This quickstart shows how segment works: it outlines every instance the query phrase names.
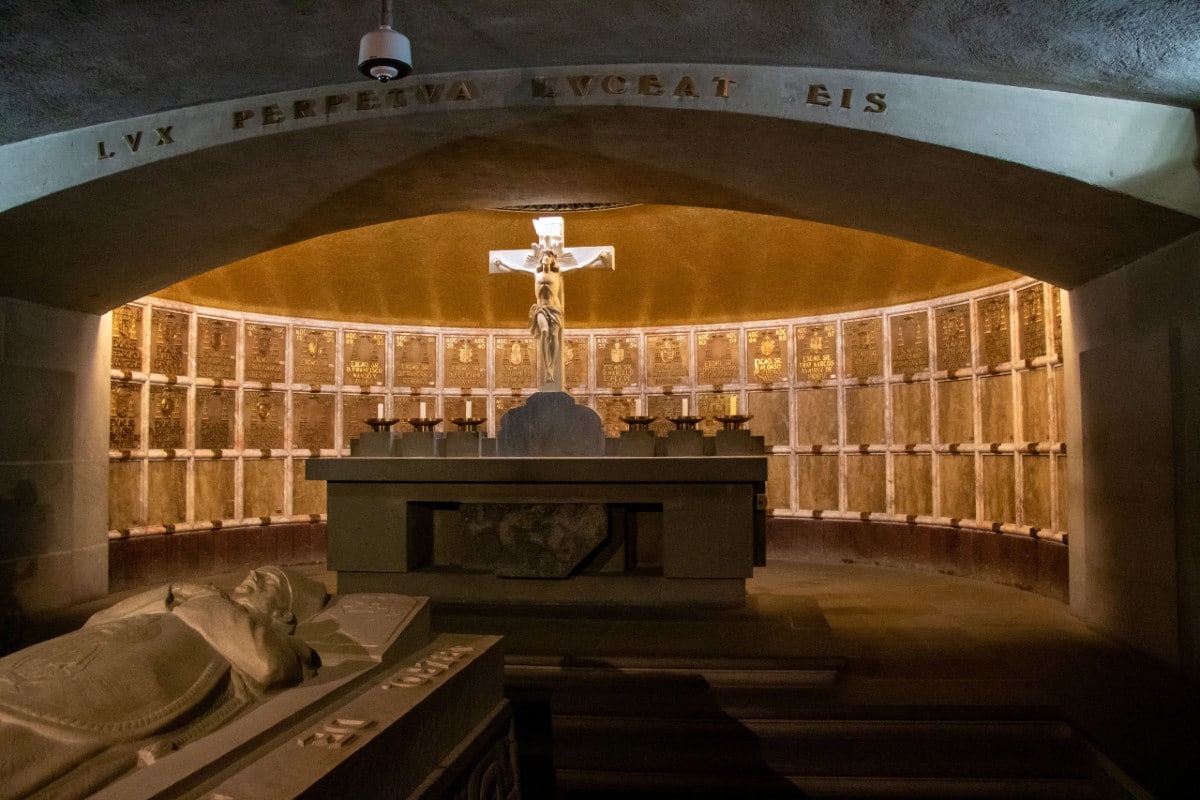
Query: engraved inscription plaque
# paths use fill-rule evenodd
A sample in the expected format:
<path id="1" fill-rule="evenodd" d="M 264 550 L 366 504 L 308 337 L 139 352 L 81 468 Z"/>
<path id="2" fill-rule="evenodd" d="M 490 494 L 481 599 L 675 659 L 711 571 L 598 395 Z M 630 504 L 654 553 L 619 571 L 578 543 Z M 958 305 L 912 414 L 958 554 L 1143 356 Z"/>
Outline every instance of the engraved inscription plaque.
<path id="1" fill-rule="evenodd" d="M 890 316 L 889 320 L 891 336 L 891 371 L 893 375 L 907 375 L 927 371 L 929 367 L 929 343 L 928 316 L 925 311 L 920 311 Z"/>
<path id="2" fill-rule="evenodd" d="M 796 328 L 796 379 L 814 382 L 835 379 L 837 375 L 836 364 L 836 326 L 832 324 L 819 324 Z"/>
<path id="3" fill-rule="evenodd" d="M 505 414 L 512 409 L 524 406 L 527 398 L 523 396 L 509 396 L 497 396 L 495 399 L 495 431 L 499 431 Z"/>
<path id="4" fill-rule="evenodd" d="M 1043 285 L 1037 284 L 1017 292 L 1019 313 L 1021 358 L 1031 359 L 1046 355 L 1045 314 Z"/>
<path id="5" fill-rule="evenodd" d="M 536 355 L 531 337 L 509 337 L 497 336 L 495 342 L 495 382 L 497 388 L 534 388 Z"/>
<path id="6" fill-rule="evenodd" d="M 487 388 L 487 337 L 447 336 L 444 340 L 444 382 L 447 387 L 470 388 Z"/>
<path id="7" fill-rule="evenodd" d="M 738 334 L 737 330 L 704 332 L 697 334 L 697 362 L 699 383 L 718 386 L 739 381 L 739 366 Z"/>
<path id="8" fill-rule="evenodd" d="M 752 382 L 768 384 L 786 379 L 787 349 L 787 331 L 785 327 L 748 331 L 746 357 L 750 372 Z"/>
<path id="9" fill-rule="evenodd" d="M 250 450 L 277 449 L 283 448 L 284 444 L 283 420 L 284 416 L 284 396 L 283 392 L 267 391 L 247 391 L 244 396 L 243 420 L 244 434 L 244 448 Z"/>
<path id="10" fill-rule="evenodd" d="M 236 344 L 237 326 L 236 322 L 203 317 L 198 317 L 197 377 L 225 380 L 232 380 L 236 378 Z"/>
<path id="11" fill-rule="evenodd" d="M 383 386 L 385 382 L 386 342 L 384 333 L 376 333 L 345 331 L 343 335 L 343 386 Z"/>
<path id="12" fill-rule="evenodd" d="M 1009 296 L 1005 294 L 979 300 L 977 305 L 979 330 L 980 354 L 984 365 L 991 366 L 1010 361 L 1012 357 L 1011 352 L 1009 310 Z"/>
<path id="13" fill-rule="evenodd" d="M 334 340 L 335 332 L 331 330 L 308 328 L 298 328 L 294 330 L 293 349 L 292 381 L 296 384 L 317 385 L 333 384 L 335 379 L 335 361 Z"/>
<path id="14" fill-rule="evenodd" d="M 394 371 L 393 386 L 414 388 L 434 386 L 436 381 L 436 336 L 420 334 L 394 334 Z"/>
<path id="15" fill-rule="evenodd" d="M 136 371 L 142 370 L 142 331 L 143 307 L 134 305 L 125 305 L 112 311 L 112 344 L 111 365 L 113 369 Z"/>
<path id="16" fill-rule="evenodd" d="M 197 449 L 225 450 L 234 448 L 234 411 L 237 393 L 232 389 L 198 387 L 196 391 L 195 445 Z"/>
<path id="17" fill-rule="evenodd" d="M 614 337 L 598 337 L 596 354 L 597 368 L 597 386 L 619 390 L 637 385 L 639 377 L 639 336 L 616 336 Z"/>
<path id="18" fill-rule="evenodd" d="M 149 448 L 154 449 L 181 449 L 185 447 L 185 434 L 184 423 L 187 400 L 187 391 L 184 387 L 151 385 L 150 390 L 150 407 Z"/>
<path id="19" fill-rule="evenodd" d="M 565 337 L 563 352 L 564 389 L 581 388 L 586 388 L 588 381 L 587 365 L 588 365 L 589 337 Z"/>
<path id="20" fill-rule="evenodd" d="M 846 347 L 846 376 L 854 378 L 868 378 L 882 376 L 883 371 L 881 342 L 882 338 L 882 320 L 879 316 L 871 318 L 845 321 L 843 325 Z"/>
<path id="21" fill-rule="evenodd" d="M 121 382 L 111 382 L 110 387 L 110 450 L 137 450 L 140 446 L 141 385 Z"/>
<path id="22" fill-rule="evenodd" d="M 1053 330 L 1054 352 L 1061 355 L 1063 351 L 1062 336 L 1062 307 L 1061 303 L 1062 291 L 1055 287 L 1051 287 L 1051 293 L 1053 309 L 1053 314 L 1052 318 Z"/>
<path id="23" fill-rule="evenodd" d="M 379 405 L 384 404 L 386 409 L 385 398 L 381 395 L 358 395 L 342 395 L 342 439 L 341 446 L 344 450 L 349 448 L 351 440 L 363 433 L 372 430 L 365 420 L 379 416 Z"/>
<path id="24" fill-rule="evenodd" d="M 280 326 L 247 323 L 245 330 L 245 380 L 268 383 L 285 381 L 285 329 Z"/>
<path id="25" fill-rule="evenodd" d="M 685 334 L 672 334 L 668 335 L 652 335 L 647 337 L 647 381 L 649 386 L 681 386 L 690 384 L 690 375 L 689 336 Z"/>
<path id="26" fill-rule="evenodd" d="M 941 371 L 950 371 L 970 367 L 972 362 L 971 347 L 971 331 L 969 323 L 969 305 L 964 303 L 959 305 L 938 308 L 935 313 L 937 344 L 937 368 Z"/>
<path id="27" fill-rule="evenodd" d="M 633 397 L 619 396 L 600 396 L 596 398 L 597 412 L 601 419 L 605 437 L 611 438 L 619 437 L 621 432 L 629 429 L 629 425 L 622 421 L 622 417 L 634 416 L 636 408 L 636 402 Z"/>
<path id="28" fill-rule="evenodd" d="M 292 433 L 292 442 L 294 447 L 313 450 L 330 449 L 334 447 L 333 435 L 334 427 L 334 395 L 326 394 L 298 394 L 293 394 Z"/>
<path id="29" fill-rule="evenodd" d="M 675 428 L 674 424 L 669 421 L 670 418 L 682 416 L 683 397 L 678 395 L 649 395 L 647 399 L 647 415 L 657 418 L 649 427 L 658 436 L 666 436 L 669 431 Z"/>
<path id="30" fill-rule="evenodd" d="M 406 432 L 416 430 L 407 420 L 420 417 L 420 403 L 426 403 L 426 417 L 435 418 L 439 416 L 436 411 L 437 401 L 436 396 L 422 395 L 398 395 L 393 397 L 393 417 L 400 421 L 392 427 L 393 432 Z"/>
<path id="31" fill-rule="evenodd" d="M 188 351 L 188 315 L 176 312 L 154 309 L 151 313 L 152 348 L 150 372 L 175 376 L 187 375 Z"/>
<path id="32" fill-rule="evenodd" d="M 698 427 L 706 435 L 715 435 L 716 431 L 722 428 L 722 424 L 715 418 L 730 415 L 736 394 L 726 393 L 699 393 L 697 399 L 695 415 L 703 418 Z M 742 408 L 739 403 L 738 410 Z"/>

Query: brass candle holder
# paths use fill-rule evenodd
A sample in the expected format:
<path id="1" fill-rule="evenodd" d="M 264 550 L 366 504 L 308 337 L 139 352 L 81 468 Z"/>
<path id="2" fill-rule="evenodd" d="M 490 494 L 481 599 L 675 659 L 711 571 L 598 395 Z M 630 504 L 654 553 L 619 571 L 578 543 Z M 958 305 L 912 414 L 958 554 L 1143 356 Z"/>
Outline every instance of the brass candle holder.
<path id="1" fill-rule="evenodd" d="M 724 430 L 740 430 L 744 424 L 752 418 L 752 415 L 734 414 L 714 417 L 722 424 Z"/>
<path id="2" fill-rule="evenodd" d="M 439 423 L 443 422 L 441 418 L 416 417 L 405 420 L 417 431 L 425 432 L 432 431 Z"/>
<path id="3" fill-rule="evenodd" d="M 683 430 L 694 430 L 704 417 L 694 416 L 679 416 L 666 418 L 674 425 L 676 429 Z"/>
<path id="4" fill-rule="evenodd" d="M 375 432 L 385 432 L 390 430 L 399 420 L 396 418 L 370 418 L 364 421 Z"/>
<path id="5" fill-rule="evenodd" d="M 487 417 L 456 417 L 450 421 L 456 425 L 458 430 L 476 432 L 479 426 L 486 421 Z"/>
<path id="6" fill-rule="evenodd" d="M 621 420 L 629 426 L 630 430 L 639 431 L 644 431 L 648 429 L 648 426 L 658 418 L 654 416 L 648 416 L 637 415 L 621 417 Z"/>

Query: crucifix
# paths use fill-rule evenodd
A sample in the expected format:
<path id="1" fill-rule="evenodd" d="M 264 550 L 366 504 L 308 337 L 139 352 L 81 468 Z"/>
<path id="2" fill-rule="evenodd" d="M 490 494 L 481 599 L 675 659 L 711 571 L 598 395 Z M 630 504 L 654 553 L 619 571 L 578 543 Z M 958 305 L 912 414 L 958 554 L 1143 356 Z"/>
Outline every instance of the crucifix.
<path id="1" fill-rule="evenodd" d="M 529 250 L 503 250 L 489 251 L 489 273 L 522 272 L 534 274 L 535 302 L 529 312 L 530 330 L 537 344 L 537 386 L 539 391 L 564 391 L 563 360 L 563 325 L 565 306 L 562 273 L 578 269 L 593 268 L 615 269 L 615 255 L 612 246 L 563 249 L 564 221 L 562 217 L 543 217 L 532 220 L 538 239 Z"/>

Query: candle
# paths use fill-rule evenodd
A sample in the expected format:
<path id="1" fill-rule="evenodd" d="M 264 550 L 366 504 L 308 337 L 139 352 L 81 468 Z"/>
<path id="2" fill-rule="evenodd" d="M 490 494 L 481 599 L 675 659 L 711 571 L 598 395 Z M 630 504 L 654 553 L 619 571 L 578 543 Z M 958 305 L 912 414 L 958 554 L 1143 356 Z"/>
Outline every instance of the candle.
<path id="1" fill-rule="evenodd" d="M 384 414 L 384 404 L 380 402 L 377 406 L 377 412 L 376 419 L 382 419 Z"/>
<path id="2" fill-rule="evenodd" d="M 642 416 L 642 399 L 639 397 L 635 399 L 635 416 Z"/>
<path id="3" fill-rule="evenodd" d="M 419 403 L 419 416 L 422 420 L 426 418 L 427 410 L 427 403 L 423 401 Z"/>
<path id="4" fill-rule="evenodd" d="M 680 416 L 687 417 L 689 412 L 689 401 L 687 397 L 683 397 L 682 400 L 682 412 Z"/>
<path id="5" fill-rule="evenodd" d="M 736 416 L 738 412 L 738 400 L 737 396 L 730 396 L 730 416 Z"/>
<path id="6" fill-rule="evenodd" d="M 467 400 L 465 404 L 465 415 L 468 419 L 472 418 L 472 401 Z"/>

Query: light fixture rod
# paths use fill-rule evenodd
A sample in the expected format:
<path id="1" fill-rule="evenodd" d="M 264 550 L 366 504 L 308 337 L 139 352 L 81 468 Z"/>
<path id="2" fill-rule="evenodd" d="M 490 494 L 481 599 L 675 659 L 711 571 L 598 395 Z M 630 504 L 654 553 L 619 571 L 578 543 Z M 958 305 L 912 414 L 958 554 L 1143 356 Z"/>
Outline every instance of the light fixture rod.
<path id="1" fill-rule="evenodd" d="M 393 19 L 392 14 L 392 4 L 391 0 L 381 0 L 380 22 L 380 26 L 391 28 Z"/>

